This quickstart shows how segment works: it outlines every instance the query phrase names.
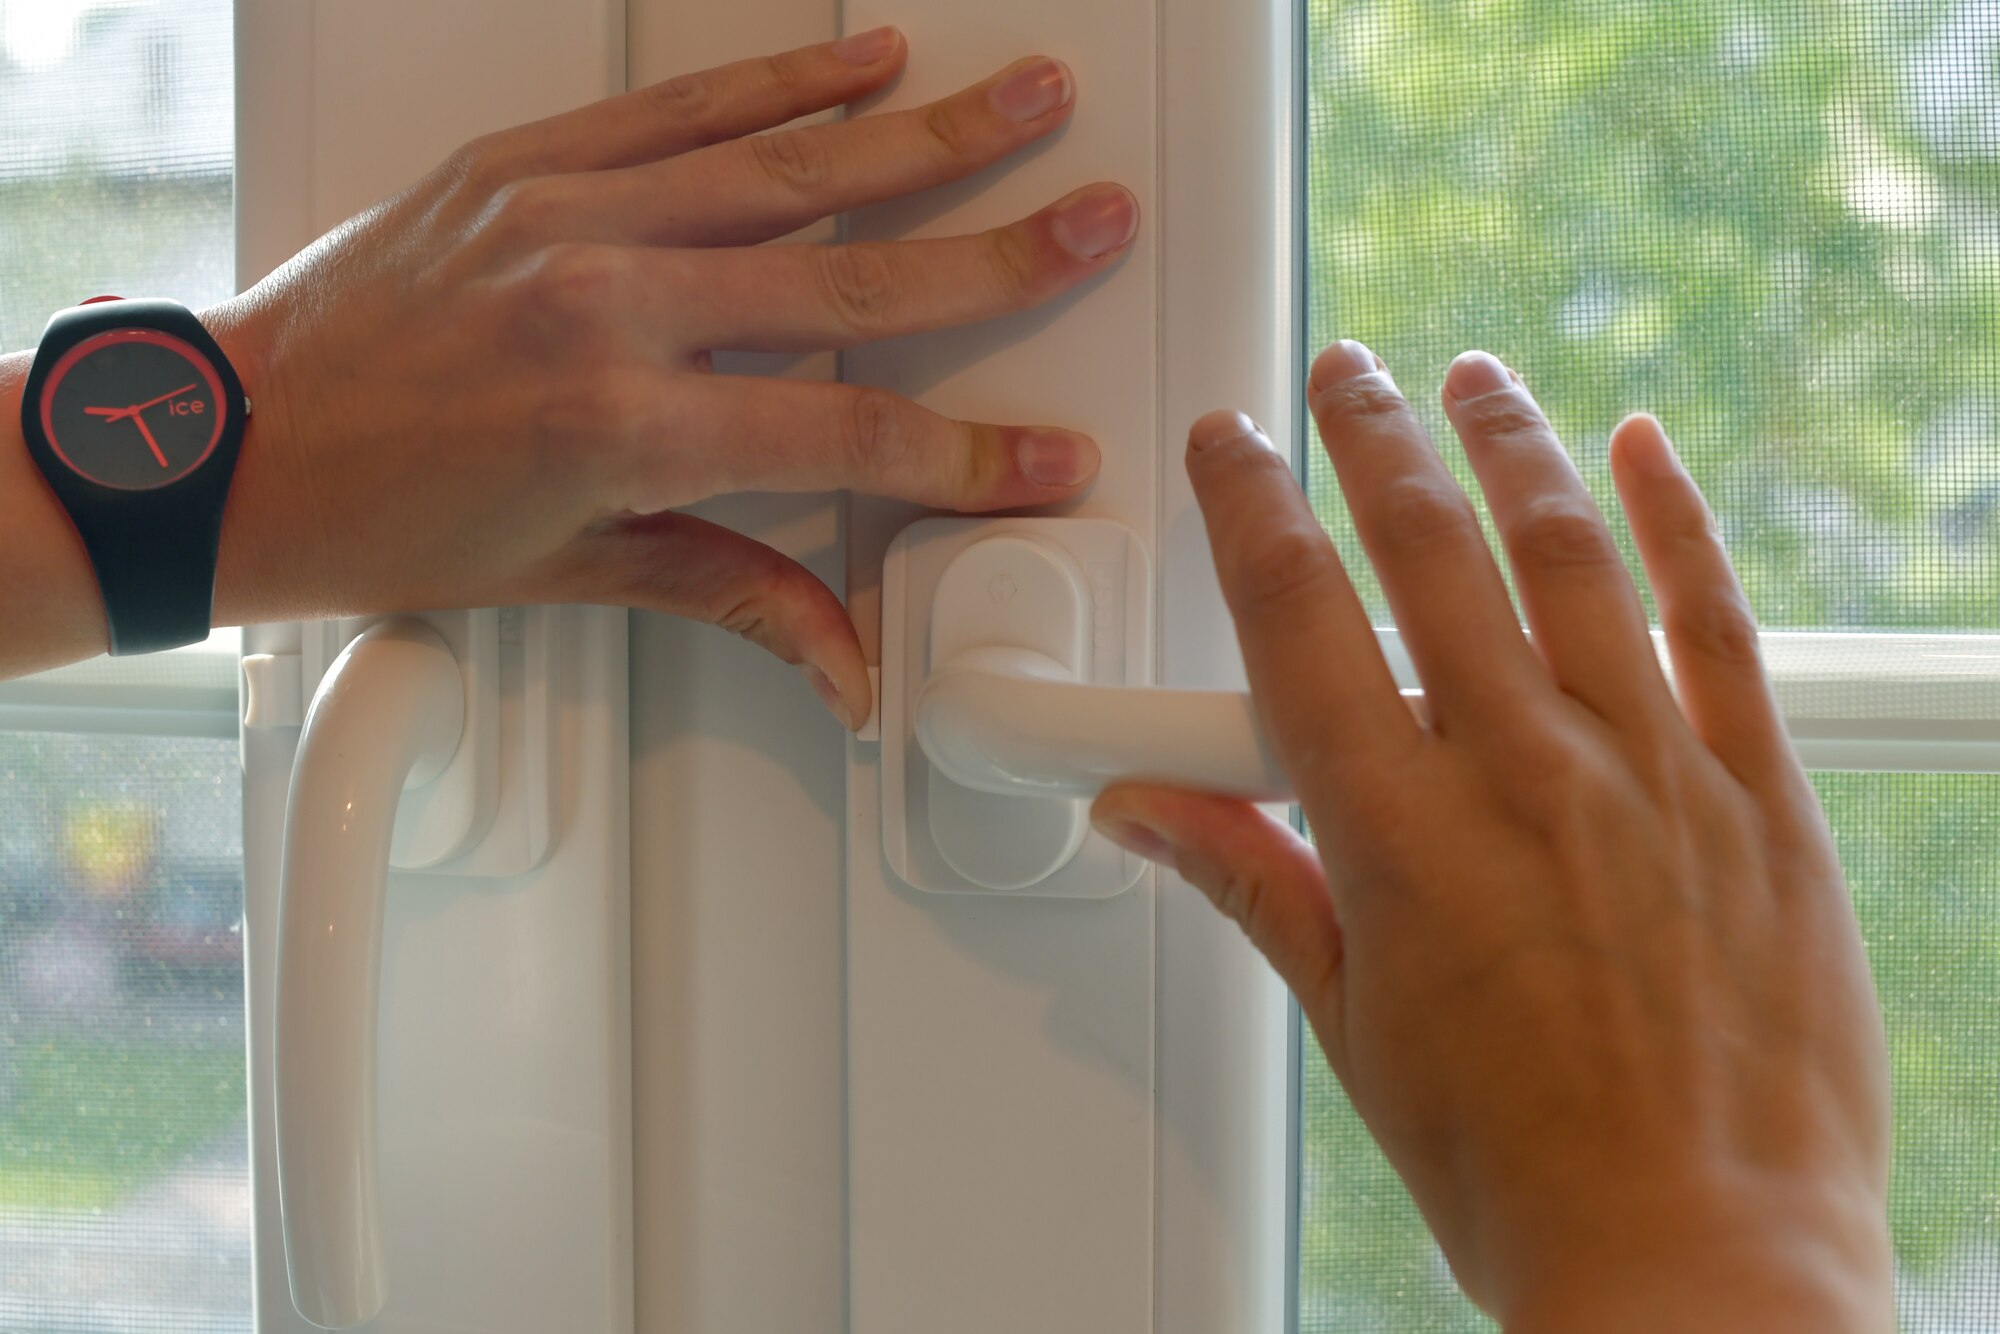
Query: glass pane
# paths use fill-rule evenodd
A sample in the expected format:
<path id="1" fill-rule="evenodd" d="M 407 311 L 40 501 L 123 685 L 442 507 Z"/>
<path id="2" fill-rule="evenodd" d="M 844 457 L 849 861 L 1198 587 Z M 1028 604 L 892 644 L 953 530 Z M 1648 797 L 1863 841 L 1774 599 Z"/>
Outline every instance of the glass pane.
<path id="1" fill-rule="evenodd" d="M 250 1328 L 250 1228 L 243 1009 L 241 787 L 234 741 L 0 734 L 0 1330 L 212 1331 Z"/>
<path id="2" fill-rule="evenodd" d="M 0 0 L 0 348 L 31 348 L 51 312 L 99 294 L 172 297 L 196 309 L 233 294 L 233 11 L 229 0 Z"/>
<path id="3" fill-rule="evenodd" d="M 2000 1328 L 2000 776 L 1824 774 L 1814 778 L 1833 823 L 1885 1009 L 1894 1084 L 1895 1131 L 1891 1221 L 1898 1262 L 1898 1300 L 1906 1334 L 1968 1334 Z M 1364 1132 L 1316 1047 L 1306 1053 L 1299 1329 L 1309 1334 L 1367 1330 L 1422 1334 L 1495 1329 L 1461 1298 L 1401 1184 Z"/>
<path id="4" fill-rule="evenodd" d="M 0 734 L 0 1329 L 30 1331 L 247 1331 L 251 1326 L 250 1225 L 242 987 L 240 774 L 231 742 Z M 231 0 L 0 0 L 0 349 L 32 347 L 50 311 L 97 294 L 173 296 L 198 309 L 232 291 L 233 53 Z"/>
<path id="5" fill-rule="evenodd" d="M 1658 413 L 1715 505 L 1758 612 L 1769 627 L 2000 630 L 2000 6 L 1995 0 L 1719 0 L 1695 6 L 1654 0 L 1531 0 L 1474 6 L 1433 0 L 1309 0 L 1309 302 L 1312 339 L 1362 338 L 1388 361 L 1465 477 L 1437 400 L 1437 384 L 1454 354 L 1481 346 L 1509 361 L 1536 391 L 1597 494 L 1610 496 L 1605 441 L 1624 412 Z M 1314 448 L 1310 487 L 1329 524 L 1353 552 L 1337 488 Z"/>

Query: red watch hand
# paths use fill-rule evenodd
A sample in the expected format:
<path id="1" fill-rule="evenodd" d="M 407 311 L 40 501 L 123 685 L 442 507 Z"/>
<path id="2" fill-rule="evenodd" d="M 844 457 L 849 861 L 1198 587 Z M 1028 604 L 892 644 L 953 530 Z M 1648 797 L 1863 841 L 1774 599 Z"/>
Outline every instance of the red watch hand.
<path id="1" fill-rule="evenodd" d="M 144 437 L 150 449 L 162 468 L 166 468 L 170 466 L 167 459 L 144 420 L 143 416 L 135 410 L 131 418 Z"/>
<path id="2" fill-rule="evenodd" d="M 88 414 L 103 417 L 109 421 L 113 421 L 132 414 L 134 409 L 128 408 L 112 408 L 91 406 L 83 409 Z"/>
<path id="3" fill-rule="evenodd" d="M 190 383 L 168 393 L 159 395 L 145 402 L 134 405 L 124 411 L 136 414 L 145 409 L 197 387 L 195 383 Z"/>

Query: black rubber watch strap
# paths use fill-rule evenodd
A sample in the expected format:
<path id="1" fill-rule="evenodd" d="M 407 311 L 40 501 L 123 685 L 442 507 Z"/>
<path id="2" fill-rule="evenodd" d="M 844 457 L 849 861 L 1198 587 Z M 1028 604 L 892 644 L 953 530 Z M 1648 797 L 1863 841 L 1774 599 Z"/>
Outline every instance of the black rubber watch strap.
<path id="1" fill-rule="evenodd" d="M 220 528 L 208 506 L 180 508 L 154 505 L 148 513 L 135 513 L 126 524 L 78 526 L 92 561 L 105 606 L 110 648 L 112 655 L 144 654 L 200 642 L 211 633 L 214 581 Z M 110 532 L 118 535 L 108 551 L 103 539 Z"/>

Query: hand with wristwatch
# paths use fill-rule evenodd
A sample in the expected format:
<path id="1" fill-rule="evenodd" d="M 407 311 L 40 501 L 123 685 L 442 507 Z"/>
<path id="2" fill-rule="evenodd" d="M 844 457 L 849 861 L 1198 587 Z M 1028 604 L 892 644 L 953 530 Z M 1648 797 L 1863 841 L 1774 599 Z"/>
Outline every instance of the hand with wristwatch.
<path id="1" fill-rule="evenodd" d="M 887 29 L 677 79 L 471 142 L 406 192 L 341 225 L 243 295 L 197 313 L 166 300 L 94 300 L 55 314 L 36 353 L 0 358 L 0 394 L 18 400 L 19 441 L 0 418 L 0 567 L 8 571 L 0 677 L 103 653 L 143 653 L 200 640 L 213 626 L 453 606 L 599 601 L 717 621 L 797 665 L 844 725 L 865 722 L 872 696 L 860 644 L 841 601 L 800 563 L 683 508 L 724 492 L 854 490 L 967 512 L 1041 505 L 1078 496 L 1098 471 L 1096 444 L 1060 425 L 959 423 L 867 386 L 716 373 L 716 350 L 807 352 L 978 321 L 1044 303 L 1119 262 L 1139 228 L 1136 199 L 1120 185 L 1086 183 L 1024 219 L 979 235 L 868 246 L 769 244 L 824 216 L 957 180 L 1005 158 L 1067 122 L 1077 90 L 1062 62 L 1029 56 L 928 107 L 758 133 L 877 92 L 900 72 L 908 52 L 899 32 Z"/>

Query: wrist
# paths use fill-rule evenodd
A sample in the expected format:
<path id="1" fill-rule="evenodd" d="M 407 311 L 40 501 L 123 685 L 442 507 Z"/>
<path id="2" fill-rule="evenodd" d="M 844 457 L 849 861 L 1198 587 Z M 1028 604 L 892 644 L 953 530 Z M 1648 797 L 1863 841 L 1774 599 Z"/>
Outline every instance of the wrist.
<path id="1" fill-rule="evenodd" d="M 21 401 L 34 353 L 20 351 L 0 358 L 0 503 L 0 569 L 5 571 L 4 601 L 11 633 L 0 637 L 0 679 L 71 663 L 107 651 L 108 636 L 101 598 L 87 552 L 71 520 L 28 453 L 21 426 Z"/>
<path id="2" fill-rule="evenodd" d="M 1506 1334 L 1578 1334 L 1613 1329 L 1633 1334 L 1732 1334 L 1888 1334 L 1895 1329 L 1892 1262 L 1884 1211 L 1871 1191 L 1849 1200 L 1815 1189 L 1806 1198 L 1746 1200 L 1739 1194 L 1721 1205 L 1651 1207 L 1636 1201 L 1623 1207 L 1633 1228 L 1595 1227 L 1524 1275 L 1500 1313 Z"/>
<path id="3" fill-rule="evenodd" d="M 298 549 L 299 511 L 310 503 L 311 492 L 292 473 L 297 458 L 283 445 L 285 396 L 274 382 L 273 361 L 281 333 L 281 312 L 260 287 L 198 312 L 199 319 L 229 359 L 252 405 L 222 519 L 214 595 L 214 620 L 217 625 L 253 624 L 262 621 L 307 618 L 327 610 L 325 600 L 304 584 L 319 564 Z"/>

